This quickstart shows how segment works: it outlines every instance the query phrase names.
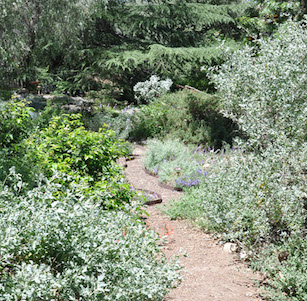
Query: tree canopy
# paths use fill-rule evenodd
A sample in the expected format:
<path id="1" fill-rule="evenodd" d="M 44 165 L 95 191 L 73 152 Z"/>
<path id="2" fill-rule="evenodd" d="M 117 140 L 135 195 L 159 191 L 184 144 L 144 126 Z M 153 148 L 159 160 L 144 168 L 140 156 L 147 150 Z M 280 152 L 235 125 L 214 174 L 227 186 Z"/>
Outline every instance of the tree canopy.
<path id="1" fill-rule="evenodd" d="M 301 19 L 306 9 L 306 2 L 290 1 L 260 0 L 255 3 L 243 1 L 211 0 L 155 0 L 151 1 L 139 0 L 74 0 L 70 1 L 50 0 L 18 0 L 12 1 L 2 0 L 0 4 L 0 78 L 3 85 L 26 86 L 29 81 L 38 80 L 57 86 L 63 92 L 71 90 L 85 91 L 99 88 L 97 81 L 93 83 L 93 78 L 110 79 L 124 88 L 125 97 L 129 98 L 134 84 L 141 79 L 149 78 L 153 73 L 163 77 L 172 75 L 172 79 L 178 84 L 191 84 L 204 89 L 210 88 L 209 81 L 205 73 L 200 70 L 200 66 L 207 67 L 221 63 L 223 50 L 220 45 L 237 50 L 242 44 L 254 39 L 261 33 L 268 33 L 274 30 L 274 26 L 286 18 L 286 13 L 297 19 Z"/>

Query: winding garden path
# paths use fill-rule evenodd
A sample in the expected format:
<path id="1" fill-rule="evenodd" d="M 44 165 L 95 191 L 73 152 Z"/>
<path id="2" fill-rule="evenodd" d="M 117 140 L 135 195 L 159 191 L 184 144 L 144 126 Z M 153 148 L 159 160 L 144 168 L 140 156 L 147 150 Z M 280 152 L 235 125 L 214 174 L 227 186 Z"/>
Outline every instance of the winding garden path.
<path id="1" fill-rule="evenodd" d="M 181 220 L 171 220 L 159 210 L 159 205 L 151 205 L 146 209 L 149 215 L 146 220 L 147 225 L 161 235 L 167 235 L 167 239 L 168 243 L 164 245 L 164 252 L 169 259 L 179 253 L 184 254 L 186 251 L 186 256 L 180 256 L 180 262 L 184 265 L 183 280 L 179 287 L 170 292 L 164 301 L 209 301 L 213 300 L 226 301 L 234 301 L 261 300 L 258 296 L 252 280 L 255 276 L 246 266 L 237 260 L 235 255 L 227 253 L 223 249 L 211 236 Z M 161 195 L 164 204 L 173 199 L 180 199 L 181 192 L 171 190 L 160 186 L 157 178 L 150 175 L 145 172 L 143 167 L 142 158 L 146 150 L 143 146 L 137 146 L 134 151 L 135 159 L 127 162 L 127 166 L 125 171 L 128 182 L 138 189 L 149 190 Z"/>

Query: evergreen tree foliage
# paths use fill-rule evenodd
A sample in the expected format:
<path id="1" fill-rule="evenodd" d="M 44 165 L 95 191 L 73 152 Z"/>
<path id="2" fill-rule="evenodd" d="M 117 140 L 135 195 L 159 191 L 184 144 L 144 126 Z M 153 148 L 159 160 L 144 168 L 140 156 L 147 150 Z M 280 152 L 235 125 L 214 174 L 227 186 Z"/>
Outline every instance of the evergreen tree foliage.
<path id="1" fill-rule="evenodd" d="M 242 31 L 237 27 L 236 18 L 243 15 L 252 5 L 240 2 L 234 3 L 214 3 L 195 1 L 170 1 L 158 0 L 153 2 L 140 1 L 136 4 L 126 3 L 113 8 L 113 16 L 118 16 L 113 21 L 118 33 L 121 35 L 123 43 L 110 49 L 107 56 L 104 49 L 99 49 L 100 55 L 98 60 L 94 61 L 92 65 L 97 67 L 96 71 L 101 74 L 105 72 L 111 71 L 110 75 L 114 81 L 120 80 L 126 87 L 126 96 L 138 81 L 141 81 L 153 74 L 157 74 L 163 77 L 170 77 L 178 84 L 192 84 L 199 88 L 209 88 L 205 72 L 201 72 L 199 66 L 209 66 L 221 63 L 223 49 L 219 47 L 223 39 L 227 40 L 227 47 L 237 48 L 235 41 L 240 40 Z"/>
<path id="2" fill-rule="evenodd" d="M 156 0 L 152 1 L 134 0 L 121 1 L 115 0 L 85 0 L 61 1 L 57 0 L 47 1 L 30 0 L 25 2 L 20 0 L 13 1 L 3 0 L 0 5 L 0 34 L 1 74 L 2 80 L 13 79 L 20 84 L 33 80 L 51 81 L 59 77 L 61 82 L 60 89 L 64 91 L 70 89 L 70 84 L 76 90 L 98 89 L 99 85 L 93 83 L 93 77 L 108 78 L 124 86 L 128 98 L 133 86 L 139 81 L 145 80 L 155 73 L 163 77 L 172 75 L 172 79 L 181 84 L 190 84 L 194 82 L 200 88 L 207 80 L 196 66 L 219 64 L 222 50 L 217 47 L 223 39 L 230 40 L 240 40 L 242 31 L 237 25 L 236 19 L 244 14 L 251 5 L 241 2 L 220 1 L 172 0 Z M 198 85 L 195 76 L 199 81 Z"/>
<path id="3" fill-rule="evenodd" d="M 250 40 L 257 40 L 255 39 L 270 37 L 278 28 L 279 24 L 286 22 L 288 20 L 301 21 L 304 17 L 307 11 L 307 4 L 306 0 L 300 0 L 302 1 L 294 0 L 257 0 L 256 5 L 251 11 L 249 17 L 248 15 L 237 18 L 240 25 L 241 23 L 241 28 L 245 30 Z"/>

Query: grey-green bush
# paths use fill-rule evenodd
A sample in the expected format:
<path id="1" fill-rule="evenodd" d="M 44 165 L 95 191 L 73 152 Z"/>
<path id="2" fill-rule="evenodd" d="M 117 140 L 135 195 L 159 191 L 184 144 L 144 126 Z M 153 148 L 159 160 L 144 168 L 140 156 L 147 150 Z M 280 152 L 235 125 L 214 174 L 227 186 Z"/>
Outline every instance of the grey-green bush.
<path id="1" fill-rule="evenodd" d="M 177 262 L 167 264 L 157 245 L 158 238 L 156 234 L 145 227 L 141 220 L 131 213 L 120 211 L 104 211 L 99 203 L 85 197 L 80 183 L 74 187 L 67 188 L 55 182 L 64 175 L 55 174 L 51 180 L 43 179 L 37 188 L 27 191 L 22 191 L 24 185 L 19 177 L 11 170 L 11 183 L 16 183 L 10 187 L 1 182 L 0 189 L 0 301 L 15 300 L 127 300 L 162 300 L 170 288 L 174 287 L 179 280 Z"/>
<path id="2" fill-rule="evenodd" d="M 268 144 L 275 143 L 279 144 L 284 143 L 288 144 L 294 142 L 300 143 L 306 139 L 307 127 L 306 118 L 307 108 L 306 104 L 307 94 L 307 66 L 306 61 L 307 43 L 306 24 L 299 24 L 292 22 L 286 22 L 279 29 L 272 39 L 259 41 L 259 50 L 249 47 L 237 52 L 229 57 L 228 61 L 224 63 L 212 77 L 222 99 L 223 107 L 223 114 L 238 123 L 240 127 L 249 137 L 249 146 L 260 148 L 265 148 Z"/>

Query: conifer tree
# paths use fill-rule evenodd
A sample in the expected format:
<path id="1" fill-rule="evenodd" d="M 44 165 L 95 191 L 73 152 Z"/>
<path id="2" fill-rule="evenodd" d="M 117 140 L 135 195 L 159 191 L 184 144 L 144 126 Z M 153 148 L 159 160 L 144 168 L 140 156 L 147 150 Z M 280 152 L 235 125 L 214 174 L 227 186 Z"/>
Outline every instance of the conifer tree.
<path id="1" fill-rule="evenodd" d="M 119 80 L 127 85 L 128 91 L 138 81 L 155 74 L 171 77 L 177 84 L 191 84 L 201 88 L 209 88 L 205 72 L 200 71 L 200 66 L 209 66 L 221 63 L 223 50 L 219 47 L 222 40 L 227 39 L 227 46 L 236 48 L 243 32 L 237 25 L 236 19 L 244 15 L 251 5 L 240 1 L 234 2 L 226 0 L 207 1 L 203 0 L 190 0 L 184 1 L 172 0 L 155 0 L 153 1 L 125 1 L 113 6 L 103 17 L 110 20 L 121 41 L 118 45 L 112 44 L 106 56 L 106 47 L 96 49 L 100 55 L 95 56 L 92 65 L 97 67 L 96 71 L 102 73 L 110 71 L 114 81 Z M 97 18 L 96 22 L 101 20 Z"/>
<path id="2" fill-rule="evenodd" d="M 145 80 L 153 74 L 170 77 L 178 84 L 192 84 L 198 87 L 206 86 L 206 78 L 199 66 L 220 64 L 223 50 L 218 47 L 224 39 L 229 47 L 236 47 L 243 31 L 237 25 L 237 18 L 245 15 L 246 11 L 251 5 L 240 1 L 220 0 L 124 0 L 76 0 L 65 2 L 58 0 L 46 1 L 30 0 L 25 2 L 20 0 L 12 1 L 2 0 L 0 7 L 0 46 L 2 78 L 38 79 L 46 73 L 53 73 L 74 85 L 87 81 L 94 77 L 107 78 L 124 86 L 127 96 L 136 82 Z M 91 85 L 84 85 L 82 89 L 91 89 Z"/>

